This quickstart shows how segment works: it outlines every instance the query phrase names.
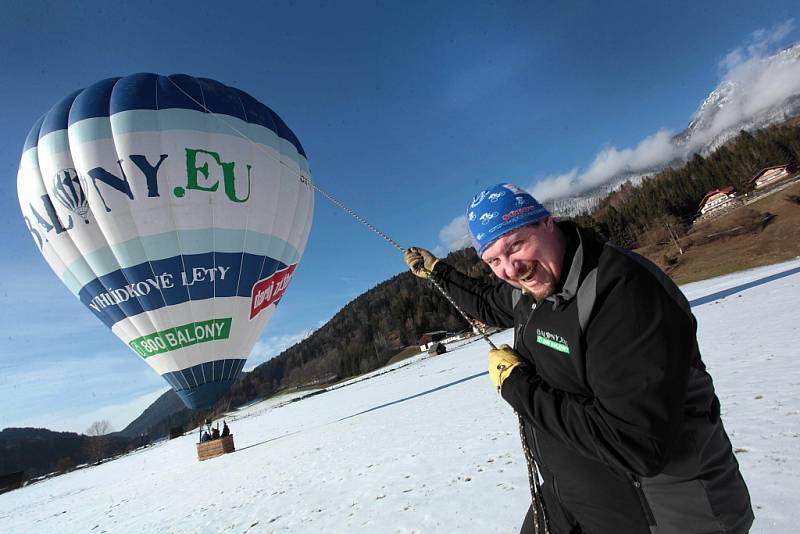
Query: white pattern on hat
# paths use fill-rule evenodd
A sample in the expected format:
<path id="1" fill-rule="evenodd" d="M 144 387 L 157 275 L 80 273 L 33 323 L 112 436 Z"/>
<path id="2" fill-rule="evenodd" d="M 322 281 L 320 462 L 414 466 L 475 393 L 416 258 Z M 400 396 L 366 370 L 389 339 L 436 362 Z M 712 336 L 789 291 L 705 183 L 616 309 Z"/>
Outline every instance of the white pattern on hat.
<path id="1" fill-rule="evenodd" d="M 487 193 L 486 189 L 474 197 L 471 203 L 471 208 L 474 208 L 483 201 Z"/>
<path id="2" fill-rule="evenodd" d="M 480 218 L 481 222 L 485 225 L 499 214 L 496 211 L 491 213 L 488 212 L 483 214 Z"/>

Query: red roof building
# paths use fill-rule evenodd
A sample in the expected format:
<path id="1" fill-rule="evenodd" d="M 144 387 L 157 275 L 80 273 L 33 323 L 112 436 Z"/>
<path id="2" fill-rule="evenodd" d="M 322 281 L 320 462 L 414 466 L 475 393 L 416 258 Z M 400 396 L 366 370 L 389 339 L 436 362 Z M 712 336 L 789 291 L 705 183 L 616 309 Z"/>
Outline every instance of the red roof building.
<path id="1" fill-rule="evenodd" d="M 701 215 L 705 215 L 710 212 L 732 207 L 733 202 L 737 195 L 733 186 L 728 186 L 723 188 L 714 190 L 707 193 L 702 200 L 700 204 L 700 211 Z"/>
<path id="2" fill-rule="evenodd" d="M 765 168 L 755 175 L 750 181 L 755 183 L 754 188 L 758 190 L 770 186 L 791 176 L 795 169 L 792 164 L 784 164 Z"/>

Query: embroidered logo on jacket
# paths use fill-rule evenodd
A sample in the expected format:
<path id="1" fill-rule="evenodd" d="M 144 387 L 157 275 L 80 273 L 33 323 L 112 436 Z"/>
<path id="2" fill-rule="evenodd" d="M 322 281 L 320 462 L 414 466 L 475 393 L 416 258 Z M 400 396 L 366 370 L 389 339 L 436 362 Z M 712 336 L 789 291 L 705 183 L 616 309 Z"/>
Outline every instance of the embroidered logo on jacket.
<path id="1" fill-rule="evenodd" d="M 537 335 L 536 339 L 537 343 L 544 345 L 550 348 L 566 354 L 570 353 L 569 346 L 565 338 L 557 334 L 553 334 L 549 332 L 543 331 L 537 328 Z"/>

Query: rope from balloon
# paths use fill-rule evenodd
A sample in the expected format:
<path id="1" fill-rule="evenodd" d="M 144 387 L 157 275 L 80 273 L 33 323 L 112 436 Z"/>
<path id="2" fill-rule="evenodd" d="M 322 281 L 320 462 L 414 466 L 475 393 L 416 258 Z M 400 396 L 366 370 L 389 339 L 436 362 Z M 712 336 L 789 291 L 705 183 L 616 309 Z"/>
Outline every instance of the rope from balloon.
<path id="1" fill-rule="evenodd" d="M 541 490 L 538 479 L 538 472 L 524 429 L 523 420 L 520 414 L 515 412 L 518 418 L 519 430 L 524 454 L 526 459 L 529 487 L 531 493 L 534 530 L 536 534 L 540 533 L 540 525 L 543 524 L 545 534 L 549 534 L 549 527 L 546 516 L 545 506 L 540 494 Z M 332 203 L 350 215 L 377 235 L 402 252 L 406 250 L 390 237 L 369 222 L 352 209 L 345 205 L 329 193 L 316 186 L 313 182 L 309 181 L 318 192 Z M 498 349 L 483 329 L 476 326 L 460 306 L 452 298 L 449 294 L 433 277 L 427 278 L 446 299 L 459 313 L 470 326 L 474 332 L 482 337 L 492 349 Z M 541 508 L 542 518 L 540 523 L 539 508 Z"/>
<path id="2" fill-rule="evenodd" d="M 287 168 L 290 173 L 295 175 L 303 182 L 308 184 L 330 202 L 347 213 L 374 233 L 401 252 L 405 252 L 405 248 L 335 197 L 317 185 L 313 180 L 298 173 L 289 167 L 282 161 L 253 141 L 243 132 L 217 115 L 168 77 L 167 79 L 185 96 L 228 128 L 244 138 L 247 139 L 268 157 L 273 159 Z M 526 458 L 530 491 L 532 498 L 532 506 L 535 532 L 539 533 L 539 513 L 537 504 L 541 505 L 544 522 L 544 534 L 550 534 L 545 514 L 544 502 L 539 499 L 540 487 L 538 480 L 538 475 L 523 427 L 522 417 L 517 413 L 523 450 Z M 493 350 L 497 348 L 483 328 L 476 326 L 464 311 L 435 279 L 428 277 L 436 288 L 457 311 L 470 326 L 474 333 L 481 336 Z"/>
<path id="3" fill-rule="evenodd" d="M 538 479 L 538 472 L 524 429 L 523 420 L 520 414 L 515 412 L 518 418 L 520 436 L 523 450 L 526 460 L 530 493 L 531 491 L 534 532 L 538 534 L 540 530 L 540 524 L 544 526 L 544 533 L 549 534 L 549 526 L 547 522 L 544 502 L 540 496 L 541 490 Z M 370 223 L 356 212 L 342 203 L 332 195 L 310 182 L 315 189 L 332 203 L 346 212 L 377 235 L 402 252 L 406 250 L 393 239 Z M 497 349 L 496 345 L 490 339 L 485 330 L 476 326 L 460 306 L 452 298 L 449 294 L 433 277 L 427 278 L 446 299 L 459 313 L 470 326 L 474 332 L 482 337 L 492 349 Z M 541 506 L 542 520 L 541 524 L 538 511 Z"/>

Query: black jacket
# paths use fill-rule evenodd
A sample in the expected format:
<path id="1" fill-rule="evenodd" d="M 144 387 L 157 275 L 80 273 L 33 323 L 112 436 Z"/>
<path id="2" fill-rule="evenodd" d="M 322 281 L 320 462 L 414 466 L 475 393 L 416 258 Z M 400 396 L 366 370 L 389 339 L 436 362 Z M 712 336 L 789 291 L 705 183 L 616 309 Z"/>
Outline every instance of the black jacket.
<path id="1" fill-rule="evenodd" d="M 616 532 L 746 532 L 753 520 L 748 493 L 720 418 L 720 409 L 711 378 L 701 359 L 696 338 L 696 324 L 686 298 L 666 275 L 642 257 L 598 239 L 593 233 L 563 222 L 558 225 L 569 241 L 558 292 L 540 304 L 508 284 L 482 284 L 439 261 L 433 275 L 468 313 L 492 326 L 515 327 L 515 349 L 528 364 L 514 371 L 503 383 L 502 396 L 523 418 L 528 439 L 540 468 L 552 475 L 555 496 L 586 530 Z M 632 504 L 650 528 L 637 519 L 627 530 L 604 526 L 603 513 L 629 518 Z"/>

